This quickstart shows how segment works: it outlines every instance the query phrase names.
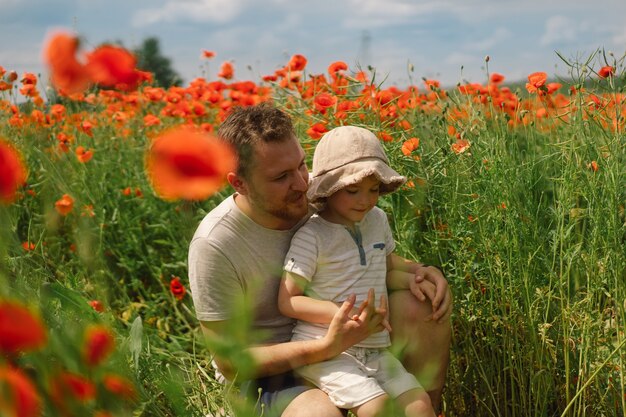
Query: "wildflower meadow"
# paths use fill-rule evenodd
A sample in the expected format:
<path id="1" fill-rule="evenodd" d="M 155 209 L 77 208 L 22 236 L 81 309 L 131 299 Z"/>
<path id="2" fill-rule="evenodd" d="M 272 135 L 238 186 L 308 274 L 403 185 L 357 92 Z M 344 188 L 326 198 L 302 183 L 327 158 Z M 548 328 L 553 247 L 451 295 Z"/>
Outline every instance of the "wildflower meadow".
<path id="1" fill-rule="evenodd" d="M 43 42 L 43 56 L 50 72 L 45 76 L 0 67 L 0 415 L 13 417 L 56 416 L 198 416 L 255 415 L 236 400 L 236 388 L 215 381 L 207 342 L 202 338 L 188 291 L 187 252 L 190 239 L 202 217 L 233 191 L 225 187 L 224 175 L 235 167 L 233 152 L 213 135 L 231 109 L 270 100 L 292 116 L 298 136 L 310 159 L 317 140 L 336 125 L 358 125 L 374 131 L 384 145 L 392 167 L 410 179 L 400 192 L 381 198 L 379 206 L 388 214 L 401 256 L 442 267 L 454 297 L 451 356 L 444 396 L 444 416 L 524 417 L 529 416 L 626 416 L 626 75 L 623 58 L 597 51 L 582 62 L 564 62 L 570 73 L 557 79 L 539 68 L 522 83 L 509 84 L 504 74 L 490 73 L 487 57 L 484 82 L 442 87 L 436 79 L 418 79 L 409 87 L 385 86 L 374 70 L 359 71 L 338 60 L 323 74 L 308 73 L 306 56 L 296 55 L 273 73 L 256 80 L 239 80 L 233 62 L 223 62 L 216 76 L 195 79 L 184 86 L 162 87 L 153 83 L 151 74 L 136 68 L 135 56 L 120 46 L 106 45 L 83 51 L 73 34 L 60 32 Z M 232 330 L 232 341 L 210 349 L 249 361 L 240 351 L 247 333 L 246 320 Z M 213 51 L 203 51 L 205 60 L 216 60 Z M 245 302 L 234 300 L 234 307 L 246 311 Z"/>

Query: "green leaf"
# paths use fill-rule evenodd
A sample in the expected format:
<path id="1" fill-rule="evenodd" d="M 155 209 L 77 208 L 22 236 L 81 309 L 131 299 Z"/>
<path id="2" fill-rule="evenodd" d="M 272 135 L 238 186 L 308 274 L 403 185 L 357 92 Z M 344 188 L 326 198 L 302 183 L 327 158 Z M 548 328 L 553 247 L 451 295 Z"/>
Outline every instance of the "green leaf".
<path id="1" fill-rule="evenodd" d="M 132 322 L 129 339 L 129 349 L 133 357 L 135 368 L 138 369 L 138 363 L 142 348 L 143 326 L 141 316 L 136 316 L 138 317 Z"/>
<path id="2" fill-rule="evenodd" d="M 59 300 L 63 309 L 66 310 L 72 310 L 81 315 L 87 315 L 94 320 L 97 316 L 97 314 L 89 304 L 87 299 L 80 293 L 64 286 L 59 283 L 43 283 L 41 291 L 42 301 L 45 303 L 53 299 Z"/>

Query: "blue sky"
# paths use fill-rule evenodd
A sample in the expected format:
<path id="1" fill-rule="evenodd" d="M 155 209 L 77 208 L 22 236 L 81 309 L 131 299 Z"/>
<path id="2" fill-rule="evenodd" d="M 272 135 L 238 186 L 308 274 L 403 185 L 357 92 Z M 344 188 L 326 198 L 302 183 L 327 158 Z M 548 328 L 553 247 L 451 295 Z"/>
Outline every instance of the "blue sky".
<path id="1" fill-rule="evenodd" d="M 598 48 L 604 48 L 619 58 L 626 52 L 626 1 L 524 0 L 318 0 L 314 1 L 272 0 L 0 0 L 0 64 L 8 70 L 27 71 L 45 74 L 41 59 L 41 50 L 46 34 L 55 29 L 68 29 L 81 35 L 87 49 L 106 41 L 118 40 L 131 49 L 147 37 L 155 36 L 160 39 L 163 54 L 172 60 L 174 68 L 188 82 L 199 75 L 213 80 L 222 60 L 233 60 L 236 70 L 236 78 L 256 80 L 285 64 L 291 55 L 299 53 L 308 57 L 308 73 L 322 73 L 334 60 L 343 60 L 354 70 L 358 64 L 375 66 L 378 80 L 386 79 L 385 85 L 420 84 L 422 77 L 439 79 L 445 86 L 465 81 L 482 82 L 486 80 L 484 57 L 490 55 L 489 71 L 502 73 L 510 80 L 522 80 L 531 72 L 544 71 L 551 75 L 568 73 L 554 51 L 567 57 L 583 59 Z M 210 61 L 199 58 L 203 49 L 215 51 L 218 56 Z"/>

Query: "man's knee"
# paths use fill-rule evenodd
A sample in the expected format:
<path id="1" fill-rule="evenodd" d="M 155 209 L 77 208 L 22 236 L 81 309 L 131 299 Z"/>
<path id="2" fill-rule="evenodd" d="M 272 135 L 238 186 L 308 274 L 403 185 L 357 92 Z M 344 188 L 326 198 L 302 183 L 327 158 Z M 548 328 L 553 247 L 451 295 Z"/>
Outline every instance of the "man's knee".
<path id="1" fill-rule="evenodd" d="M 343 412 L 333 404 L 325 393 L 318 389 L 311 389 L 297 396 L 289 405 L 282 414 L 282 417 L 317 417 L 321 416 L 336 417 L 343 417 Z"/>

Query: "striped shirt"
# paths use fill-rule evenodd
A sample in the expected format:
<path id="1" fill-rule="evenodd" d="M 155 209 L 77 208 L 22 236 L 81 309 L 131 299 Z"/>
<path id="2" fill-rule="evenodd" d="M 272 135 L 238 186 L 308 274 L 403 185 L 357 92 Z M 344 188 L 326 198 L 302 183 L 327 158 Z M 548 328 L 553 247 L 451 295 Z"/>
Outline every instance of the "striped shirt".
<path id="1" fill-rule="evenodd" d="M 360 222 L 356 223 L 354 233 L 343 225 L 329 222 L 315 214 L 297 231 L 293 238 L 285 260 L 284 270 L 300 276 L 309 282 L 305 290 L 304 295 L 317 299 L 341 303 L 351 294 L 355 294 L 357 298 L 355 306 L 367 299 L 368 290 L 373 287 L 378 298 L 382 294 L 386 294 L 386 256 L 392 253 L 395 248 L 395 243 L 385 213 L 375 206 Z M 328 325 L 298 321 L 293 333 L 292 340 L 305 340 L 323 337 L 326 333 Z M 361 347 L 378 348 L 390 346 L 389 333 L 385 330 L 371 336 L 355 346 Z"/>

